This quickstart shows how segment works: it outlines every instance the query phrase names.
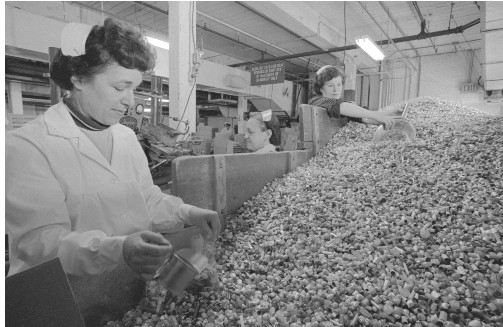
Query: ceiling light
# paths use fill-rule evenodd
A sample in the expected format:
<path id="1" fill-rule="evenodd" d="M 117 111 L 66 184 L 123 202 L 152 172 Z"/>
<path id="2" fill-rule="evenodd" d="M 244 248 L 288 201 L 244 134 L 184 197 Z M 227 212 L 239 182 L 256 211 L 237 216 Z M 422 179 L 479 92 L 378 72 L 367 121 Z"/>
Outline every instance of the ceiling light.
<path id="1" fill-rule="evenodd" d="M 169 50 L 169 43 L 152 37 L 146 36 L 147 39 L 150 44 L 154 46 L 168 50 Z"/>
<path id="2" fill-rule="evenodd" d="M 378 61 L 383 60 L 385 56 L 381 49 L 380 48 L 369 36 L 365 35 L 359 38 L 355 39 L 356 44 L 361 48 L 371 57 L 375 60 Z"/>

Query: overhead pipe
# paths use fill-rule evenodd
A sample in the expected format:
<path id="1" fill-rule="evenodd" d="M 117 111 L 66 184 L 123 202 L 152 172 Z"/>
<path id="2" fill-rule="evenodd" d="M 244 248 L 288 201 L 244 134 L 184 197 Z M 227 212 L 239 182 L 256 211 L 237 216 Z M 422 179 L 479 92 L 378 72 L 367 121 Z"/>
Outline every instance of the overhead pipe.
<path id="1" fill-rule="evenodd" d="M 202 29 L 218 36 L 226 39 L 236 43 L 254 50 L 260 53 L 262 58 L 265 53 L 265 51 L 257 48 L 245 43 L 228 36 L 213 30 L 209 28 L 205 25 L 196 24 L 196 27 Z M 169 16 L 169 14 L 168 10 L 165 11 L 160 8 L 141 1 L 135 1 L 135 3 L 137 3 L 150 9 L 161 13 Z M 293 65 L 299 66 L 300 67 L 304 67 L 294 63 L 290 63 Z M 273 57 L 275 57 L 271 54 L 267 54 Z"/>
<path id="2" fill-rule="evenodd" d="M 305 38 L 302 37 L 296 33 L 288 29 L 280 24 L 274 20 L 273 20 L 268 17 L 244 4 L 240 1 L 235 2 L 250 11 L 262 18 L 275 25 L 281 28 L 289 33 L 293 35 L 297 38 L 320 50 L 322 50 L 322 48 L 321 48 L 315 44 Z M 334 55 L 330 54 L 336 61 L 336 63 L 337 63 L 341 60 Z"/>
<path id="3" fill-rule="evenodd" d="M 412 3 L 417 13 L 420 20 L 421 28 L 421 32 L 419 33 L 423 33 L 428 32 L 426 26 L 426 22 L 424 18 L 423 17 L 418 4 L 417 1 L 412 1 Z M 437 50 L 437 49 L 431 38 L 429 39 L 436 54 Z"/>
<path id="4" fill-rule="evenodd" d="M 109 16 L 129 23 L 132 25 L 137 25 L 137 22 L 132 21 L 124 18 L 121 18 L 114 14 L 110 12 L 103 9 L 99 9 L 78 1 L 74 1 L 70 4 L 75 4 L 81 7 L 100 13 L 105 14 Z M 220 36 L 242 45 L 246 46 L 259 52 L 264 53 L 264 51 L 260 49 L 254 48 L 254 47 L 219 33 L 212 30 L 203 26 L 196 24 L 196 28 L 197 27 L 204 29 L 212 33 Z M 147 3 L 140 1 L 135 1 L 135 3 L 139 4 L 155 11 L 157 11 L 166 15 L 170 15 L 169 14 L 168 10 L 165 11 L 157 7 L 151 5 Z M 292 64 L 301 67 L 305 67 L 294 63 L 289 62 Z M 270 54 L 273 58 L 269 58 L 267 59 L 273 59 L 269 61 L 274 61 L 274 56 Z M 258 61 L 254 61 L 250 63 L 259 63 Z M 148 26 L 150 28 L 154 30 L 154 27 Z M 292 58 L 298 58 L 296 55 Z M 306 61 L 308 60 L 302 59 Z"/>
<path id="5" fill-rule="evenodd" d="M 390 38 L 384 29 L 377 21 L 371 13 L 361 1 L 358 1 L 358 2 L 362 8 L 366 11 L 369 16 L 374 22 L 381 30 L 388 39 L 390 39 Z M 402 56 L 412 68 L 417 71 L 417 68 L 408 60 L 407 56 L 405 56 L 395 43 L 393 41 L 391 42 Z"/>
<path id="6" fill-rule="evenodd" d="M 208 18 L 217 22 L 242 34 L 250 37 L 253 38 L 258 41 L 266 44 L 278 50 L 285 52 L 289 54 L 293 54 L 293 53 L 289 51 L 275 45 L 271 43 L 253 35 L 240 29 L 218 19 L 206 14 L 199 11 L 197 13 L 202 16 Z M 298 58 L 302 60 L 307 62 L 308 60 L 300 56 L 296 56 L 292 58 Z M 275 60 L 270 60 L 273 61 Z"/>
<path id="7" fill-rule="evenodd" d="M 258 52 L 263 56 L 264 55 L 264 51 L 240 41 L 228 36 L 221 33 L 213 30 L 209 28 L 205 25 L 196 24 L 196 27 L 208 32 L 209 32 L 218 36 L 236 43 L 254 50 Z"/>
<path id="8" fill-rule="evenodd" d="M 196 27 L 203 30 L 211 33 L 223 38 L 254 50 L 260 53 L 261 53 L 262 58 L 266 53 L 264 51 L 248 44 L 235 39 L 213 30 L 209 28 L 205 25 L 196 24 Z M 305 67 L 292 62 L 288 62 L 292 65 L 303 68 Z M 272 58 L 276 57 L 274 55 L 267 53 L 267 55 L 271 56 Z"/>
<path id="9" fill-rule="evenodd" d="M 387 39 L 374 42 L 379 45 L 384 45 L 388 44 L 392 41 L 395 43 L 407 42 L 408 41 L 420 40 L 432 37 L 436 37 L 445 35 L 461 33 L 465 30 L 479 23 L 480 23 L 480 17 L 464 25 L 459 26 L 455 28 L 440 31 L 425 33 L 421 33 L 417 35 L 402 37 L 395 38 L 391 40 Z M 258 63 L 263 63 L 278 60 L 283 60 L 301 57 L 304 57 L 328 53 L 346 51 L 360 48 L 356 45 L 348 45 L 346 46 L 330 48 L 326 50 L 314 51 L 307 52 L 289 55 L 275 57 L 274 59 L 262 59 L 251 62 L 246 62 L 229 65 L 231 67 L 236 67 Z"/>
<path id="10" fill-rule="evenodd" d="M 238 40 L 232 38 L 209 28 L 205 25 L 196 24 L 196 28 L 197 27 L 204 30 L 223 38 L 227 39 L 234 42 L 252 49 L 258 52 L 262 55 L 264 54 L 264 50 L 256 48 L 252 46 Z M 165 11 L 160 8 L 141 1 L 135 1 L 135 3 L 139 4 L 145 7 L 163 14 L 169 16 L 169 14 L 168 10 Z"/>
<path id="11" fill-rule="evenodd" d="M 403 36 L 405 36 L 405 32 L 404 32 L 399 24 L 391 13 L 391 12 L 388 6 L 381 1 L 378 2 L 387 14 L 388 16 L 394 24 L 397 29 L 401 34 Z M 408 42 L 409 46 L 414 50 L 417 56 L 420 56 L 418 51 L 417 50 L 409 40 Z"/>

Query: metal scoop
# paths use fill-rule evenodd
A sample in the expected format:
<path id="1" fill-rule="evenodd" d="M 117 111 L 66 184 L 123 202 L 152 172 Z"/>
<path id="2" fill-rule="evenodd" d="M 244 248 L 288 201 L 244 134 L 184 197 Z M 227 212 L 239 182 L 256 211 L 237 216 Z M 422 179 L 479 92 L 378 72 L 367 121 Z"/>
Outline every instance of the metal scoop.
<path id="1" fill-rule="evenodd" d="M 162 286 L 171 291 L 173 295 L 180 295 L 189 285 L 195 276 L 201 273 L 208 266 L 208 259 L 203 253 L 204 240 L 201 235 L 195 235 L 190 240 L 190 247 L 183 248 L 177 251 L 164 262 L 158 269 L 154 277 Z"/>
<path id="2" fill-rule="evenodd" d="M 410 140 L 414 140 L 416 136 L 416 130 L 414 127 L 406 118 L 410 109 L 410 102 L 407 103 L 403 111 L 400 119 L 397 119 L 393 127 L 389 130 L 385 130 L 383 124 L 378 128 L 374 134 L 372 141 L 374 143 L 381 141 L 385 135 L 391 132 L 395 132 L 399 131 L 406 135 Z"/>

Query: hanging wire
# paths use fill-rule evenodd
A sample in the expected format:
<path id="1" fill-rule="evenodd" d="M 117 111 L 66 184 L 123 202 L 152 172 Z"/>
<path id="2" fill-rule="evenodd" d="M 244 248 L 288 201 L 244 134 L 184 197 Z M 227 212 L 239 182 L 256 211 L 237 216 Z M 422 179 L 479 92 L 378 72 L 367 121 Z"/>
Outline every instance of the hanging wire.
<path id="1" fill-rule="evenodd" d="M 156 20 L 156 13 L 157 12 L 153 11 L 153 18 L 154 30 L 157 31 Z"/>
<path id="2" fill-rule="evenodd" d="M 360 36 L 362 36 L 363 32 L 363 19 L 361 19 L 360 30 Z M 361 8 L 361 16 L 359 17 L 363 17 L 364 13 L 364 9 L 362 5 Z"/>
<path id="3" fill-rule="evenodd" d="M 137 14 L 137 8 L 136 3 L 135 1 L 134 8 L 134 19 L 135 25 L 138 25 Z"/>
<path id="4" fill-rule="evenodd" d="M 453 17 L 452 18 L 452 13 L 454 5 L 454 2 L 451 2 L 451 7 L 449 20 L 448 29 L 449 31 L 450 27 L 451 21 Z"/>
<path id="5" fill-rule="evenodd" d="M 190 55 L 191 53 L 190 49 L 193 43 L 193 40 L 190 39 L 193 38 L 192 29 L 193 25 L 192 24 L 192 6 L 193 2 L 191 1 L 190 0 L 189 5 L 190 19 L 189 17 L 190 24 L 190 28 L 191 30 L 189 34 L 189 54 L 188 58 L 189 66 L 190 68 L 192 64 L 192 58 L 194 58 Z"/>
<path id="6" fill-rule="evenodd" d="M 102 22 L 100 23 L 104 24 L 104 10 L 103 1 L 100 1 L 101 5 L 101 18 Z"/>
<path id="7" fill-rule="evenodd" d="M 191 15 L 190 21 L 191 23 L 191 32 L 193 45 L 195 50 L 197 45 L 196 44 L 196 38 L 194 34 L 194 20 L 193 22 L 194 17 L 195 5 L 195 1 L 191 1 L 191 7 L 190 5 Z"/>
<path id="8" fill-rule="evenodd" d="M 475 54 L 473 50 L 469 51 L 471 52 L 470 64 L 469 73 L 469 81 L 471 84 L 473 71 L 473 66 Z"/>
<path id="9" fill-rule="evenodd" d="M 190 4 L 190 20 L 191 24 L 190 25 L 191 31 L 190 35 L 192 36 L 192 40 L 194 47 L 194 52 L 195 50 L 196 44 L 194 34 L 194 24 L 193 20 L 194 14 L 194 1 L 191 1 Z M 180 125 L 187 109 L 191 95 L 197 83 L 197 79 L 198 75 L 196 74 L 191 90 L 187 98 L 186 104 L 183 111 L 182 115 L 179 117 L 179 121 L 177 126 L 177 130 Z M 189 55 L 189 66 L 192 66 L 191 59 Z"/>
<path id="10" fill-rule="evenodd" d="M 468 46 L 472 51 L 476 51 L 471 47 L 470 42 L 469 43 L 464 34 L 465 33 L 461 33 L 462 36 L 468 45 Z M 459 25 L 453 16 L 453 20 L 457 27 L 458 25 L 459 27 Z M 480 65 L 481 63 L 477 56 L 475 55 L 475 58 Z M 475 54 L 475 52 L 473 53 Z"/>
<path id="11" fill-rule="evenodd" d="M 271 84 L 271 91 L 270 102 L 270 106 L 269 106 L 272 111 L 272 104 L 273 90 L 274 84 Z"/>
<path id="12" fill-rule="evenodd" d="M 348 45 L 347 44 L 347 40 L 346 33 L 347 29 L 346 22 L 346 1 L 344 1 L 344 11 L 343 9 L 344 15 L 344 46 Z M 344 50 L 343 63 L 344 68 L 345 68 L 345 64 L 346 50 Z"/>
<path id="13" fill-rule="evenodd" d="M 204 49 L 204 38 L 206 35 L 205 33 L 207 32 L 203 29 L 202 33 L 200 33 L 201 37 L 200 40 L 201 38 L 200 47 L 201 51 L 205 50 Z M 197 32 L 196 35 L 197 37 Z"/>

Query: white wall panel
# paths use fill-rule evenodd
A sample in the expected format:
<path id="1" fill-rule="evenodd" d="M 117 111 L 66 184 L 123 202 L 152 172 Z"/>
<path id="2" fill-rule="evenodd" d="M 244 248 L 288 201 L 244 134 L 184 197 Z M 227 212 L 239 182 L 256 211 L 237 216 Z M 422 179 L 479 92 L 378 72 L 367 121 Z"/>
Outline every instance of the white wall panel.
<path id="1" fill-rule="evenodd" d="M 49 47 L 60 47 L 60 40 L 61 32 L 66 23 L 65 22 L 37 15 L 12 7 L 6 6 L 5 37 L 5 45 L 36 51 L 48 54 Z"/>
<path id="2" fill-rule="evenodd" d="M 467 105 L 483 101 L 483 94 L 481 90 L 473 93 L 462 93 L 460 89 L 461 85 L 469 82 L 469 59 L 464 51 L 460 51 L 456 53 L 422 57 L 422 66 L 420 84 L 420 96 L 432 96 L 456 102 Z M 475 59 L 474 69 L 480 72 L 480 67 Z M 472 82 L 476 82 L 476 78 L 472 77 Z M 479 50 L 475 53 L 480 57 Z"/>

